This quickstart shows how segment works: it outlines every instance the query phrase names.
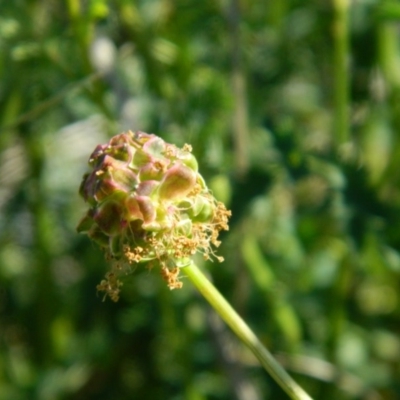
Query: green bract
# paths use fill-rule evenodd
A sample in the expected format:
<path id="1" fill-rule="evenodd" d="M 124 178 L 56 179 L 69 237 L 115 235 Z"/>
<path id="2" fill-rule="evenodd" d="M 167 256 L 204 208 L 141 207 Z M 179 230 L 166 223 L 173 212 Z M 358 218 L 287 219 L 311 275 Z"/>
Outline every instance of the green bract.
<path id="1" fill-rule="evenodd" d="M 191 147 L 187 144 L 181 149 L 164 141 L 156 135 L 140 132 L 134 133 L 130 131 L 115 136 L 106 144 L 97 146 L 89 159 L 90 172 L 84 175 L 80 188 L 80 193 L 90 208 L 79 224 L 78 232 L 86 233 L 92 240 L 99 244 L 109 258 L 115 261 L 112 269 L 98 287 L 114 300 L 118 299 L 120 281 L 116 278 L 126 266 L 146 261 L 157 261 L 149 265 L 159 264 L 161 268 L 162 275 L 171 289 L 183 286 L 179 279 L 179 267 L 188 263 L 188 259 L 197 251 L 201 251 L 207 260 L 213 253 L 210 245 L 219 246 L 217 238 L 220 230 L 227 230 L 230 212 L 212 196 L 198 170 L 197 160 L 191 153 Z M 221 261 L 223 257 L 215 257 Z"/>

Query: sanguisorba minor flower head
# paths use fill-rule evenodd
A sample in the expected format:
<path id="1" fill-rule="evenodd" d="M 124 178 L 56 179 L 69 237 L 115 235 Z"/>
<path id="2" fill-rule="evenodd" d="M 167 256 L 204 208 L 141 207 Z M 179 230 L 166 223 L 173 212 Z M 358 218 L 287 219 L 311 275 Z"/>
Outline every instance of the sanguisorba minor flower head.
<path id="1" fill-rule="evenodd" d="M 129 131 L 113 137 L 107 144 L 97 146 L 89 159 L 90 172 L 84 175 L 80 188 L 80 194 L 89 205 L 89 209 L 78 225 L 78 232 L 86 233 L 90 238 L 101 246 L 112 265 L 104 280 L 97 286 L 98 290 L 103 291 L 114 301 L 118 300 L 121 283 L 119 277 L 133 266 L 145 262 L 148 267 L 159 266 L 163 277 L 171 289 L 181 288 L 182 283 L 179 279 L 180 268 L 188 264 L 192 256 L 198 251 L 202 252 L 206 260 L 213 257 L 222 262 L 222 257 L 216 256 L 211 246 L 219 247 L 218 235 L 221 230 L 228 230 L 228 219 L 231 214 L 222 203 L 217 201 L 210 192 L 198 170 L 198 164 L 191 152 L 191 146 L 186 145 L 181 149 L 153 134 Z"/>

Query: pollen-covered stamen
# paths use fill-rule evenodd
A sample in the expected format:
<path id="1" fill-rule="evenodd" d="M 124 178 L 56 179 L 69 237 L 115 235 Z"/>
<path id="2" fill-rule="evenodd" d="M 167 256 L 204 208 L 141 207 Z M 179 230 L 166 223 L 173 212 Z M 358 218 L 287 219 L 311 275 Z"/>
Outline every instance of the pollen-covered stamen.
<path id="1" fill-rule="evenodd" d="M 183 285 L 183 284 L 179 279 L 179 275 L 180 271 L 178 267 L 174 267 L 171 269 L 166 266 L 167 265 L 162 265 L 161 268 L 161 274 L 163 278 L 167 283 L 167 285 L 171 290 L 176 289 L 180 289 Z"/>
<path id="2" fill-rule="evenodd" d="M 111 271 L 106 274 L 105 279 L 100 282 L 96 287 L 98 291 L 106 292 L 105 293 L 103 300 L 104 300 L 106 296 L 109 296 L 111 300 L 115 302 L 119 300 L 120 287 L 122 286 L 122 283 L 114 272 Z"/>

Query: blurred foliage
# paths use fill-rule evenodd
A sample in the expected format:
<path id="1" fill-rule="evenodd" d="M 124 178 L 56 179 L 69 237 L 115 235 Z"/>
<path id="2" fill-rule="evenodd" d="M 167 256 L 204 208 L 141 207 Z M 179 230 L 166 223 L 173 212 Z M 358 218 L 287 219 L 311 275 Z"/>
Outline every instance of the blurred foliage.
<path id="1" fill-rule="evenodd" d="M 85 207 L 76 193 L 89 156 L 95 145 L 126 129 L 153 132 L 178 145 L 190 143 L 216 196 L 226 202 L 233 212 L 231 230 L 223 239 L 224 264 L 203 264 L 218 287 L 305 389 L 316 399 L 397 399 L 400 392 L 400 135 L 400 5 L 394 0 L 360 0 L 341 10 L 340 1 L 258 0 L 81 0 L 0 0 L 0 400 L 41 399 L 142 399 L 201 400 L 286 398 L 189 285 L 170 293 L 156 273 L 138 270 L 126 278 L 120 303 L 103 302 L 94 289 L 108 267 L 98 249 L 74 231 Z"/>

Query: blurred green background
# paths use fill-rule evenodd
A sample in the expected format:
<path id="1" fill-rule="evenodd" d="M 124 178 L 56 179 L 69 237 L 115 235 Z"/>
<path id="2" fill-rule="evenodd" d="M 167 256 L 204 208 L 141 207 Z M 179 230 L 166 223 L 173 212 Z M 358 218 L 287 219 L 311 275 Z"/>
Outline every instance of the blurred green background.
<path id="1" fill-rule="evenodd" d="M 126 129 L 153 132 L 180 146 L 190 142 L 211 190 L 233 211 L 230 231 L 224 235 L 220 253 L 227 260 L 223 263 L 199 264 L 294 378 L 316 399 L 344 399 L 391 400 L 400 398 L 400 2 L 388 0 L 362 0 L 350 2 L 343 0 L 111 0 L 0 0 L 0 400 L 52 399 L 249 400 L 287 398 L 186 281 L 182 290 L 170 292 L 157 274 L 138 269 L 125 280 L 120 302 L 102 301 L 95 288 L 108 268 L 101 253 L 85 236 L 76 234 L 75 228 L 86 207 L 76 193 L 89 156 L 97 144 Z"/>

